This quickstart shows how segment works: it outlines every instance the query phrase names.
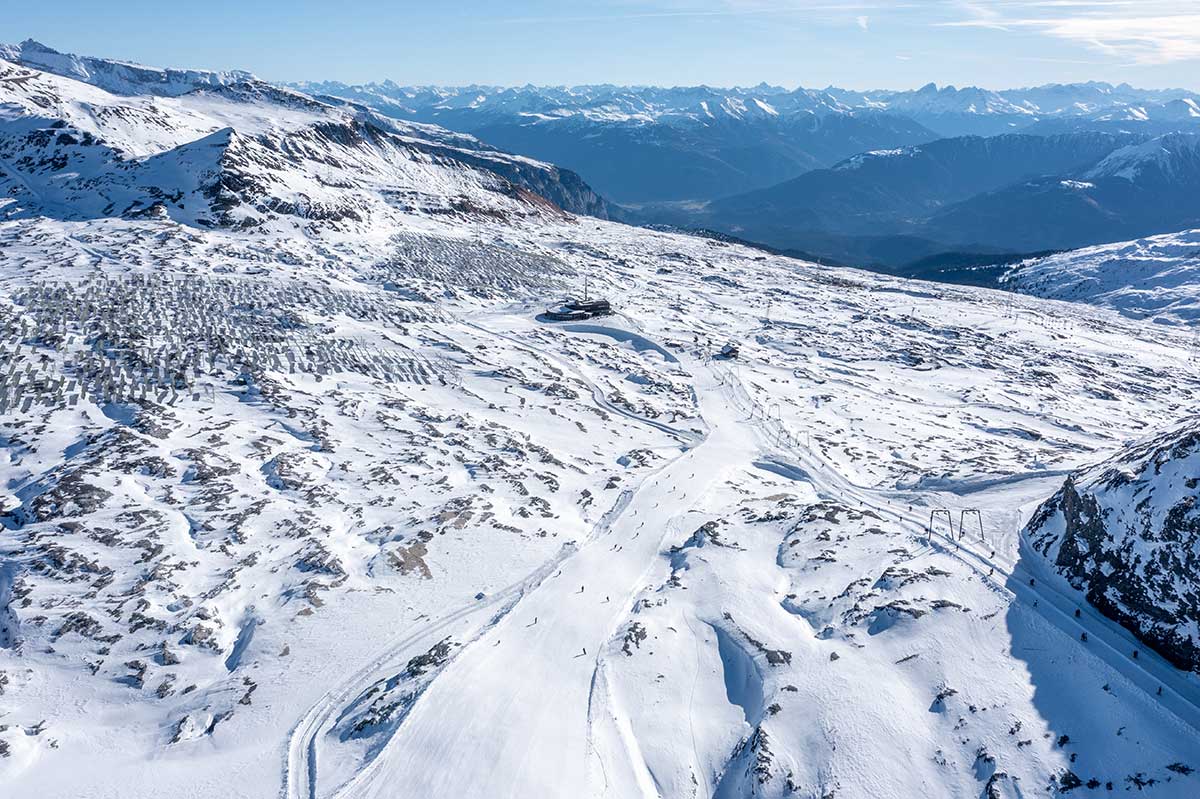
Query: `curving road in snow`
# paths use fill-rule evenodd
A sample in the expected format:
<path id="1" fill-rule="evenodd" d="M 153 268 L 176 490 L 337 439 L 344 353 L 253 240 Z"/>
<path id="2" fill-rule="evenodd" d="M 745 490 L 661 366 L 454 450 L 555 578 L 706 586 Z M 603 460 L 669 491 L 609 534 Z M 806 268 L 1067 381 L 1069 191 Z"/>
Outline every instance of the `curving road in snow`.
<path id="1" fill-rule="evenodd" d="M 309 799 L 329 795 L 331 787 L 319 784 L 318 744 L 345 706 L 371 684 L 394 673 L 412 653 L 459 624 L 491 611 L 495 622 L 469 642 L 428 689 L 379 756 L 334 795 L 347 797 L 394 796 L 403 784 L 403 795 L 455 796 L 496 795 L 500 786 L 512 786 L 510 796 L 552 795 L 586 783 L 590 693 L 597 676 L 598 652 L 627 614 L 632 597 L 644 587 L 646 571 L 655 565 L 671 520 L 721 474 L 719 464 L 735 464 L 727 437 L 682 430 L 610 403 L 597 385 L 563 359 L 516 337 L 467 322 L 484 334 L 504 338 L 572 373 L 588 386 L 597 406 L 678 438 L 682 452 L 633 492 L 625 492 L 579 549 L 570 545 L 528 577 L 481 601 L 463 606 L 398 638 L 311 707 L 291 730 L 285 762 L 284 795 L 294 799 Z M 555 755 L 533 757 L 534 745 Z M 503 730 L 524 731 L 518 735 L 499 734 Z"/>
<path id="2" fill-rule="evenodd" d="M 367 687 L 394 674 L 416 650 L 432 644 L 459 622 L 467 622 L 474 617 L 496 608 L 503 613 L 518 601 L 523 593 L 546 578 L 574 550 L 566 545 L 556 556 L 527 577 L 481 600 L 460 607 L 427 624 L 422 625 L 391 642 L 386 648 L 324 696 L 316 705 L 312 706 L 293 728 L 289 738 L 285 772 L 285 796 L 310 799 L 319 795 L 317 778 L 318 770 L 317 745 L 319 738 L 335 720 L 344 707 Z"/>
<path id="3" fill-rule="evenodd" d="M 636 786 L 641 795 L 656 795 L 652 781 L 637 757 L 636 743 L 619 718 L 613 720 L 617 740 L 590 738 L 592 690 L 602 690 L 604 676 L 596 654 L 618 631 L 636 595 L 651 582 L 653 570 L 668 568 L 660 556 L 676 520 L 726 475 L 747 463 L 759 449 L 753 429 L 738 423 L 738 415 L 715 390 L 700 391 L 702 413 L 711 433 L 636 491 L 626 508 L 604 532 L 562 563 L 561 570 L 525 595 L 511 613 L 446 667 L 422 697 L 384 751 L 337 795 L 346 797 L 437 796 L 531 797 L 576 795 L 583 784 L 600 794 L 607 785 Z M 613 773 L 614 764 L 628 773 Z"/>

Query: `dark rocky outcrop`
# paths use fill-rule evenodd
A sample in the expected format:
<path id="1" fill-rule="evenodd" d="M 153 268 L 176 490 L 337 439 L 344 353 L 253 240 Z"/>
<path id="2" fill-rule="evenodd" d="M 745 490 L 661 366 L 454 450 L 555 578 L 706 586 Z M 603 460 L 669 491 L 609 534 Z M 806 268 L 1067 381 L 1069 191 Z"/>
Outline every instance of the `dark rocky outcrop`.
<path id="1" fill-rule="evenodd" d="M 1196 632 L 1200 619 L 1200 421 L 1192 421 L 1130 448 L 1112 460 L 1068 478 L 1062 488 L 1039 508 L 1023 532 L 1030 544 L 1103 614 L 1118 622 L 1180 669 L 1200 671 L 1200 636 Z"/>

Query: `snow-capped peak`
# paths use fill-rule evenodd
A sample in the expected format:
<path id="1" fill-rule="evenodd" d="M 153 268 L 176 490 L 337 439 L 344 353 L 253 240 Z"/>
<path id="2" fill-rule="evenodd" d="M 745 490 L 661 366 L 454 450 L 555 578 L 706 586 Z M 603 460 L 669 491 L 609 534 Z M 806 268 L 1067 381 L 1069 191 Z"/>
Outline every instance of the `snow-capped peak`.
<path id="1" fill-rule="evenodd" d="M 164 96 L 177 96 L 202 87 L 214 87 L 257 80 L 251 73 L 239 70 L 221 71 L 158 68 L 127 61 L 62 53 L 33 39 L 27 39 L 16 45 L 0 45 L 0 59 L 92 84 L 113 93 L 122 95 L 145 94 Z"/>
<path id="2" fill-rule="evenodd" d="M 1119 177 L 1133 182 L 1149 170 L 1156 170 L 1162 174 L 1169 176 L 1182 169 L 1200 169 L 1200 134 L 1172 134 L 1141 143 L 1127 146 L 1116 150 L 1087 172 L 1086 178 Z"/>

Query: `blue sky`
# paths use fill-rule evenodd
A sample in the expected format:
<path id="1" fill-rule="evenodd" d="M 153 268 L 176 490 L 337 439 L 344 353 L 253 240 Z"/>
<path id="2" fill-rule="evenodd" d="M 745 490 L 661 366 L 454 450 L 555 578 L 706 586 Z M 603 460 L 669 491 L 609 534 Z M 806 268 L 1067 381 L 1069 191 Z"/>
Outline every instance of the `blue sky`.
<path id="1" fill-rule="evenodd" d="M 247 69 L 270 80 L 384 80 L 422 84 L 565 84 L 600 82 L 670 85 L 751 85 L 762 81 L 782 85 L 908 88 L 931 82 L 1002 87 L 1094 79 L 1148 86 L 1179 86 L 1200 90 L 1200 0 L 899 0 L 895 2 L 808 0 L 512 0 L 498 3 L 479 0 L 329 3 L 306 0 L 212 0 L 196 3 L 126 0 L 116 3 L 8 0 L 0 22 L 0 42 L 32 37 L 59 50 L 128 59 L 156 65 Z"/>

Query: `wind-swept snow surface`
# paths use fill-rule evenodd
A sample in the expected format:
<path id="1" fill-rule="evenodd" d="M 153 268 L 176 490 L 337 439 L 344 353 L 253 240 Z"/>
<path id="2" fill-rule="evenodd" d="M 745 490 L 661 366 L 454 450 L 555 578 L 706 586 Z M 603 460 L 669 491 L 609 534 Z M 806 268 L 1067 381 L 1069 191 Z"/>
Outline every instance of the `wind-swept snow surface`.
<path id="1" fill-rule="evenodd" d="M 1070 251 L 1023 263 L 1015 267 L 1003 280 L 1020 291 L 1048 298 L 1091 303 L 1115 309 L 1133 318 L 1152 318 L 1166 323 L 1200 325 L 1200 229 Z"/>
<path id="2" fill-rule="evenodd" d="M 553 169 L 491 153 L 517 171 L 511 180 L 471 159 L 413 144 L 330 136 L 254 93 L 220 101 L 228 118 L 259 119 L 257 131 L 221 134 L 205 125 L 156 151 L 173 165 L 154 172 L 164 211 L 90 208 L 65 195 L 55 160 L 10 166 L 9 212 L 0 224 L 0 772 L 6 796 L 228 796 L 1009 797 L 1110 790 L 1192 798 L 1200 765 L 1200 679 L 1166 662 L 1053 578 L 1043 559 L 1022 549 L 1019 530 L 1066 478 L 1194 412 L 1200 377 L 1187 330 L 1131 320 L 1109 310 L 826 268 L 708 239 L 641 230 L 564 212 L 530 188 Z M 618 312 L 577 325 L 541 321 L 542 310 L 586 286 Z M 97 188 L 141 192 L 148 161 L 114 156 L 96 167 Z M 361 218 L 257 203 L 314 185 Z M 58 134 L 31 106 L 0 129 L 5 148 Z M 210 166 L 222 191 L 192 192 Z"/>

